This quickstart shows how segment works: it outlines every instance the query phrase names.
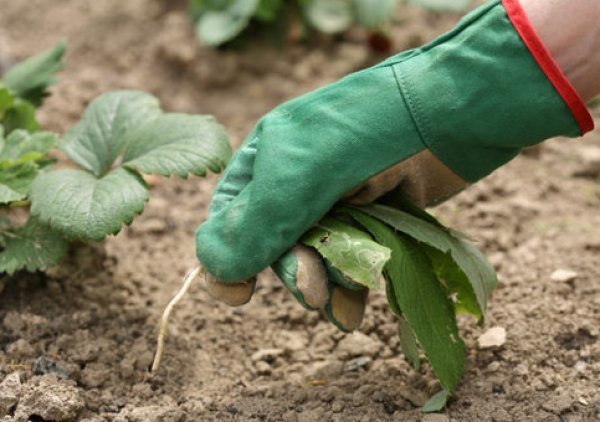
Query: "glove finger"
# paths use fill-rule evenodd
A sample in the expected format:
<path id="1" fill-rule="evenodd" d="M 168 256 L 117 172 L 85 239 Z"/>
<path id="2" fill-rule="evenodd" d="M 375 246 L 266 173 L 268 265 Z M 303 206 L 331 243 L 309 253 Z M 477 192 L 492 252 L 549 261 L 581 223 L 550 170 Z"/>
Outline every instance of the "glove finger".
<path id="1" fill-rule="evenodd" d="M 221 282 L 219 281 L 207 272 L 205 272 L 205 286 L 207 291 L 211 297 L 224 303 L 230 306 L 240 306 L 247 303 L 250 300 L 255 289 L 256 277 L 251 278 L 240 282 L 228 283 Z"/>
<path id="2" fill-rule="evenodd" d="M 363 320 L 368 296 L 368 288 L 363 288 L 356 290 L 350 289 L 332 282 L 330 285 L 330 299 L 325 308 L 325 313 L 329 320 L 341 330 L 345 332 L 350 332 L 358 328 Z"/>
<path id="3" fill-rule="evenodd" d="M 325 264 L 327 272 L 328 277 L 330 281 L 336 284 L 344 287 L 350 290 L 360 290 L 365 287 L 352 281 L 345 277 L 339 270 L 332 266 L 328 260 L 325 260 Z"/>
<path id="4" fill-rule="evenodd" d="M 253 132 L 248 136 L 242 145 L 234 155 L 220 178 L 218 183 L 214 191 L 210 206 L 210 215 L 216 213 L 226 207 L 244 188 L 252 179 L 252 173 L 256 154 L 258 139 L 256 135 L 257 129 L 256 127 Z"/>
<path id="5" fill-rule="evenodd" d="M 301 305 L 310 310 L 322 309 L 329 299 L 328 282 L 327 273 L 323 261 L 316 251 L 303 245 L 296 245 L 272 265 L 272 268 L 282 282 Z"/>

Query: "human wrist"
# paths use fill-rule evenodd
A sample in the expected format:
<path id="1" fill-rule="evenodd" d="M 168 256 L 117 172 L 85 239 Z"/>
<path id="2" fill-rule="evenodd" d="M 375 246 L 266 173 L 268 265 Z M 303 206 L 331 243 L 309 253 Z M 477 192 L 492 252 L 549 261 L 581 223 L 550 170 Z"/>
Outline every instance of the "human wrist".
<path id="1" fill-rule="evenodd" d="M 564 74 L 585 102 L 600 93 L 600 39 L 600 2 L 596 0 L 579 0 L 575 2 L 568 0 L 521 0 L 521 6 L 544 44 Z"/>

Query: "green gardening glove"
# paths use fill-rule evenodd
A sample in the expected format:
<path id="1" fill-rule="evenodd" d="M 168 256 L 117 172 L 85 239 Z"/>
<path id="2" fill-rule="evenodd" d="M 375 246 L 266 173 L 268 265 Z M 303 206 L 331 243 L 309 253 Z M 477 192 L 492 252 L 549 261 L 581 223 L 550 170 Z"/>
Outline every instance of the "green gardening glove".
<path id="1" fill-rule="evenodd" d="M 304 232 L 318 221 L 342 198 L 355 203 L 369 202 L 391 189 L 400 189 L 422 205 L 429 205 L 444 199 L 485 176 L 517 155 L 521 149 L 557 135 L 578 136 L 594 126 L 583 103 L 535 34 L 517 0 L 490 1 L 466 16 L 454 29 L 421 48 L 396 55 L 373 67 L 350 75 L 335 83 L 278 106 L 260 121 L 231 161 L 215 191 L 208 220 L 197 230 L 197 256 L 207 271 L 210 291 L 232 304 L 241 304 L 249 299 L 254 287 L 253 276 L 270 265 L 298 300 L 309 309 L 323 308 L 335 324 L 349 331 L 359 325 L 367 293 L 326 267 L 311 249 L 294 246 Z"/>

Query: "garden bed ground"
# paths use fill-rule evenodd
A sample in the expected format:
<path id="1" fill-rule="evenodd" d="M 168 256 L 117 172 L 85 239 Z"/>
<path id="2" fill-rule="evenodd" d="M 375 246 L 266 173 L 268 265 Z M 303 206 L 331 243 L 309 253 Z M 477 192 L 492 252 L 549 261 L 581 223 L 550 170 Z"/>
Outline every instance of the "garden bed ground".
<path id="1" fill-rule="evenodd" d="M 65 264 L 47 274 L 21 275 L 1 281 L 5 288 L 0 296 L 0 404 L 0 420 L 150 421 L 252 420 L 285 421 L 450 421 L 591 421 L 600 418 L 600 185 L 594 178 L 576 176 L 600 150 L 600 134 L 598 130 L 579 141 L 556 139 L 522 156 L 481 183 L 435 210 L 443 221 L 472 235 L 499 270 L 500 285 L 491 303 L 487 326 L 499 325 L 507 330 L 507 341 L 501 349 L 478 351 L 476 339 L 484 330 L 470 320 L 461 321 L 469 352 L 466 376 L 444 414 L 424 417 L 417 409 L 437 387 L 429 369 L 417 374 L 400 356 L 394 320 L 382 292 L 373 292 L 361 332 L 344 336 L 317 314 L 306 311 L 275 281 L 266 276 L 250 304 L 235 310 L 212 301 L 197 283 L 175 314 L 160 375 L 150 380 L 146 372 L 153 356 L 156 327 L 161 311 L 178 288 L 184 271 L 194 264 L 194 230 L 204 218 L 216 178 L 151 181 L 154 195 L 141 219 L 102 245 L 74 248 Z M 0 0 L 0 54 L 18 60 L 53 45 L 60 37 L 68 40 L 67 66 L 40 116 L 44 127 L 61 132 L 76 121 L 88 101 L 103 91 L 124 87 L 148 90 L 159 97 L 167 110 L 213 114 L 228 127 L 236 145 L 259 117 L 278 103 L 378 60 L 363 47 L 361 33 L 351 34 L 336 43 L 324 40 L 314 47 L 292 46 L 285 51 L 253 46 L 241 52 L 215 52 L 199 46 L 187 21 L 184 1 L 134 0 L 83 1 L 79 0 Z M 456 19 L 407 8 L 400 14 L 406 19 L 392 30 L 397 50 L 414 46 L 449 28 Z M 554 273 L 559 268 L 576 273 L 561 282 Z"/>

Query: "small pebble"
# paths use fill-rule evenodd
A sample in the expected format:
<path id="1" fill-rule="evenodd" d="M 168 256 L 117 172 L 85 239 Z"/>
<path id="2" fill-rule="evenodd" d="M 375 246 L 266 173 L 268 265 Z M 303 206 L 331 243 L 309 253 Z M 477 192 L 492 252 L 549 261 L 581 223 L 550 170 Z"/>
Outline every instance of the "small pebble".
<path id="1" fill-rule="evenodd" d="M 477 341 L 480 349 L 486 349 L 490 348 L 501 347 L 506 341 L 506 330 L 502 327 L 496 326 L 489 329 L 479 337 Z"/>
<path id="2" fill-rule="evenodd" d="M 263 361 L 259 361 L 255 363 L 256 373 L 259 375 L 270 375 L 272 370 L 269 364 Z"/>
<path id="3" fill-rule="evenodd" d="M 13 372 L 5 377 L 0 386 L 0 416 L 6 415 L 10 410 L 19 400 L 21 390 L 21 386 L 20 377 L 18 372 Z"/>
<path id="4" fill-rule="evenodd" d="M 345 371 L 348 372 L 356 371 L 359 369 L 364 367 L 368 365 L 372 362 L 371 358 L 367 356 L 362 356 L 351 360 L 346 363 L 345 367 Z"/>
<path id="5" fill-rule="evenodd" d="M 587 367 L 587 363 L 583 361 L 577 361 L 574 366 L 574 369 L 579 372 L 583 372 L 585 371 Z"/>
<path id="6" fill-rule="evenodd" d="M 344 407 L 344 403 L 340 401 L 335 401 L 332 405 L 331 409 L 333 413 L 338 413 L 343 411 Z"/>
<path id="7" fill-rule="evenodd" d="M 272 348 L 270 349 L 261 349 L 256 352 L 252 354 L 251 359 L 253 362 L 264 361 L 270 363 L 272 363 L 276 358 L 285 352 L 281 349 Z"/>
<path id="8" fill-rule="evenodd" d="M 557 269 L 550 275 L 550 279 L 555 282 L 559 282 L 563 283 L 573 281 L 576 277 L 577 279 L 578 274 L 577 272 L 567 269 Z"/>

